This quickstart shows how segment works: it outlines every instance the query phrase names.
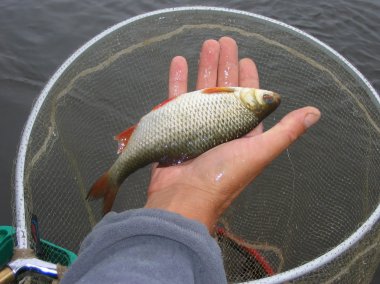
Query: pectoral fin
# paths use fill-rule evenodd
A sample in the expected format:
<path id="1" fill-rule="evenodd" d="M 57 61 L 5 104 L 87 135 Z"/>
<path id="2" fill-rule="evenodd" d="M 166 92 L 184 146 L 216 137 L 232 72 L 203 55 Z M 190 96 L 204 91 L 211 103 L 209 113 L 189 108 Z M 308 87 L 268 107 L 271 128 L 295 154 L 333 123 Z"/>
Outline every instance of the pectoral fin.
<path id="1" fill-rule="evenodd" d="M 117 153 L 120 154 L 126 146 L 127 145 L 129 140 L 137 125 L 135 125 L 131 127 L 122 132 L 114 137 L 114 139 L 118 141 L 118 149 Z"/>
<path id="2" fill-rule="evenodd" d="M 178 157 L 175 157 L 165 156 L 160 159 L 158 167 L 164 167 L 176 165 L 180 164 L 193 158 L 195 158 L 189 154 L 183 153 Z"/>

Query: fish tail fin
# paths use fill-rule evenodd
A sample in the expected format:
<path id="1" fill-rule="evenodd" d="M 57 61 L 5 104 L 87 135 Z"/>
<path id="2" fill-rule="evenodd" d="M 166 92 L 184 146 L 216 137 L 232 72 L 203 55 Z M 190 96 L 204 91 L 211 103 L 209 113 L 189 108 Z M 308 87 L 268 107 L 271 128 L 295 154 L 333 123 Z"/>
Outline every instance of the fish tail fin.
<path id="1" fill-rule="evenodd" d="M 111 210 L 117 193 L 120 186 L 116 184 L 111 180 L 108 172 L 107 172 L 101 176 L 92 186 L 86 198 L 86 200 L 93 200 L 101 198 L 103 198 L 103 215 L 107 214 Z"/>

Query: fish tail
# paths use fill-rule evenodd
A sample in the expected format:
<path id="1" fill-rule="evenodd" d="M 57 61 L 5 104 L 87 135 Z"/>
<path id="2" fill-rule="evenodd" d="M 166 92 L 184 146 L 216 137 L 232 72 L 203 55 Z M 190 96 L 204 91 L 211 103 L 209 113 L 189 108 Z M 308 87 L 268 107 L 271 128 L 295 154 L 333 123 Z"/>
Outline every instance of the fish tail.
<path id="1" fill-rule="evenodd" d="M 103 213 L 104 215 L 111 211 L 115 198 L 119 188 L 119 185 L 115 184 L 110 177 L 109 173 L 107 172 L 101 176 L 92 186 L 86 198 L 86 200 L 93 200 L 101 198 L 103 198 Z"/>

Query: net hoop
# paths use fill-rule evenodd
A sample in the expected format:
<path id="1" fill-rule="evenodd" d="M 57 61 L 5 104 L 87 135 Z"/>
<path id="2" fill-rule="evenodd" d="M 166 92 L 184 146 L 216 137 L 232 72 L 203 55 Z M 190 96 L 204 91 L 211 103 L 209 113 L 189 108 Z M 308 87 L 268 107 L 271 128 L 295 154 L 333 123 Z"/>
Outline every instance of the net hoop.
<path id="1" fill-rule="evenodd" d="M 35 102 L 31 112 L 25 125 L 23 130 L 17 156 L 15 174 L 15 191 L 17 239 L 17 246 L 20 250 L 29 248 L 28 239 L 28 231 L 26 227 L 26 214 L 24 190 L 24 174 L 26 153 L 30 137 L 34 123 L 41 108 L 52 87 L 68 67 L 83 53 L 90 47 L 98 41 L 116 30 L 124 26 L 141 19 L 170 12 L 199 10 L 200 11 L 216 11 L 244 15 L 252 17 L 275 24 L 290 30 L 310 40 L 335 57 L 350 69 L 365 85 L 369 90 L 380 105 L 380 97 L 376 91 L 362 74 L 350 63 L 341 55 L 332 48 L 314 37 L 296 28 L 282 22 L 260 15 L 248 12 L 232 9 L 215 7 L 195 6 L 189 7 L 180 7 L 163 9 L 139 15 L 121 22 L 107 29 L 90 40 L 81 47 L 68 58 L 58 69 L 48 82 Z M 348 250 L 361 240 L 377 223 L 380 218 L 380 203 L 375 210 L 367 220 L 350 236 L 344 241 L 334 248 L 319 257 L 300 266 L 273 276 L 257 280 L 246 282 L 247 283 L 281 283 L 293 280 L 309 273 L 327 264 Z"/>

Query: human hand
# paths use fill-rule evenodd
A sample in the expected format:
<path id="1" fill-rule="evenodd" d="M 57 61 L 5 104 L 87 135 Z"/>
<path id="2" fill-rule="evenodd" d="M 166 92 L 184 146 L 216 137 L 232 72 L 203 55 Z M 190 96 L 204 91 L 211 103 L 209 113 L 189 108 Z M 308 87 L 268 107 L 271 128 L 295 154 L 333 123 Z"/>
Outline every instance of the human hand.
<path id="1" fill-rule="evenodd" d="M 264 133 L 262 123 L 244 137 L 220 145 L 208 151 L 196 158 L 178 165 L 169 167 L 157 167 L 157 164 L 153 166 L 150 184 L 148 190 L 148 198 L 145 207 L 161 209 L 180 214 L 185 217 L 201 222 L 212 232 L 215 224 L 219 217 L 248 184 L 262 172 L 264 168 L 287 148 L 312 125 L 320 119 L 320 111 L 313 107 L 304 107 L 288 114 L 276 125 Z M 198 72 L 197 89 L 213 87 L 234 86 L 259 88 L 259 79 L 255 63 L 247 58 L 238 61 L 238 48 L 236 42 L 228 37 L 222 37 L 219 41 L 209 40 L 204 42 L 201 52 Z M 187 92 L 188 68 L 185 58 L 178 56 L 172 59 L 169 75 L 169 98 Z"/>

